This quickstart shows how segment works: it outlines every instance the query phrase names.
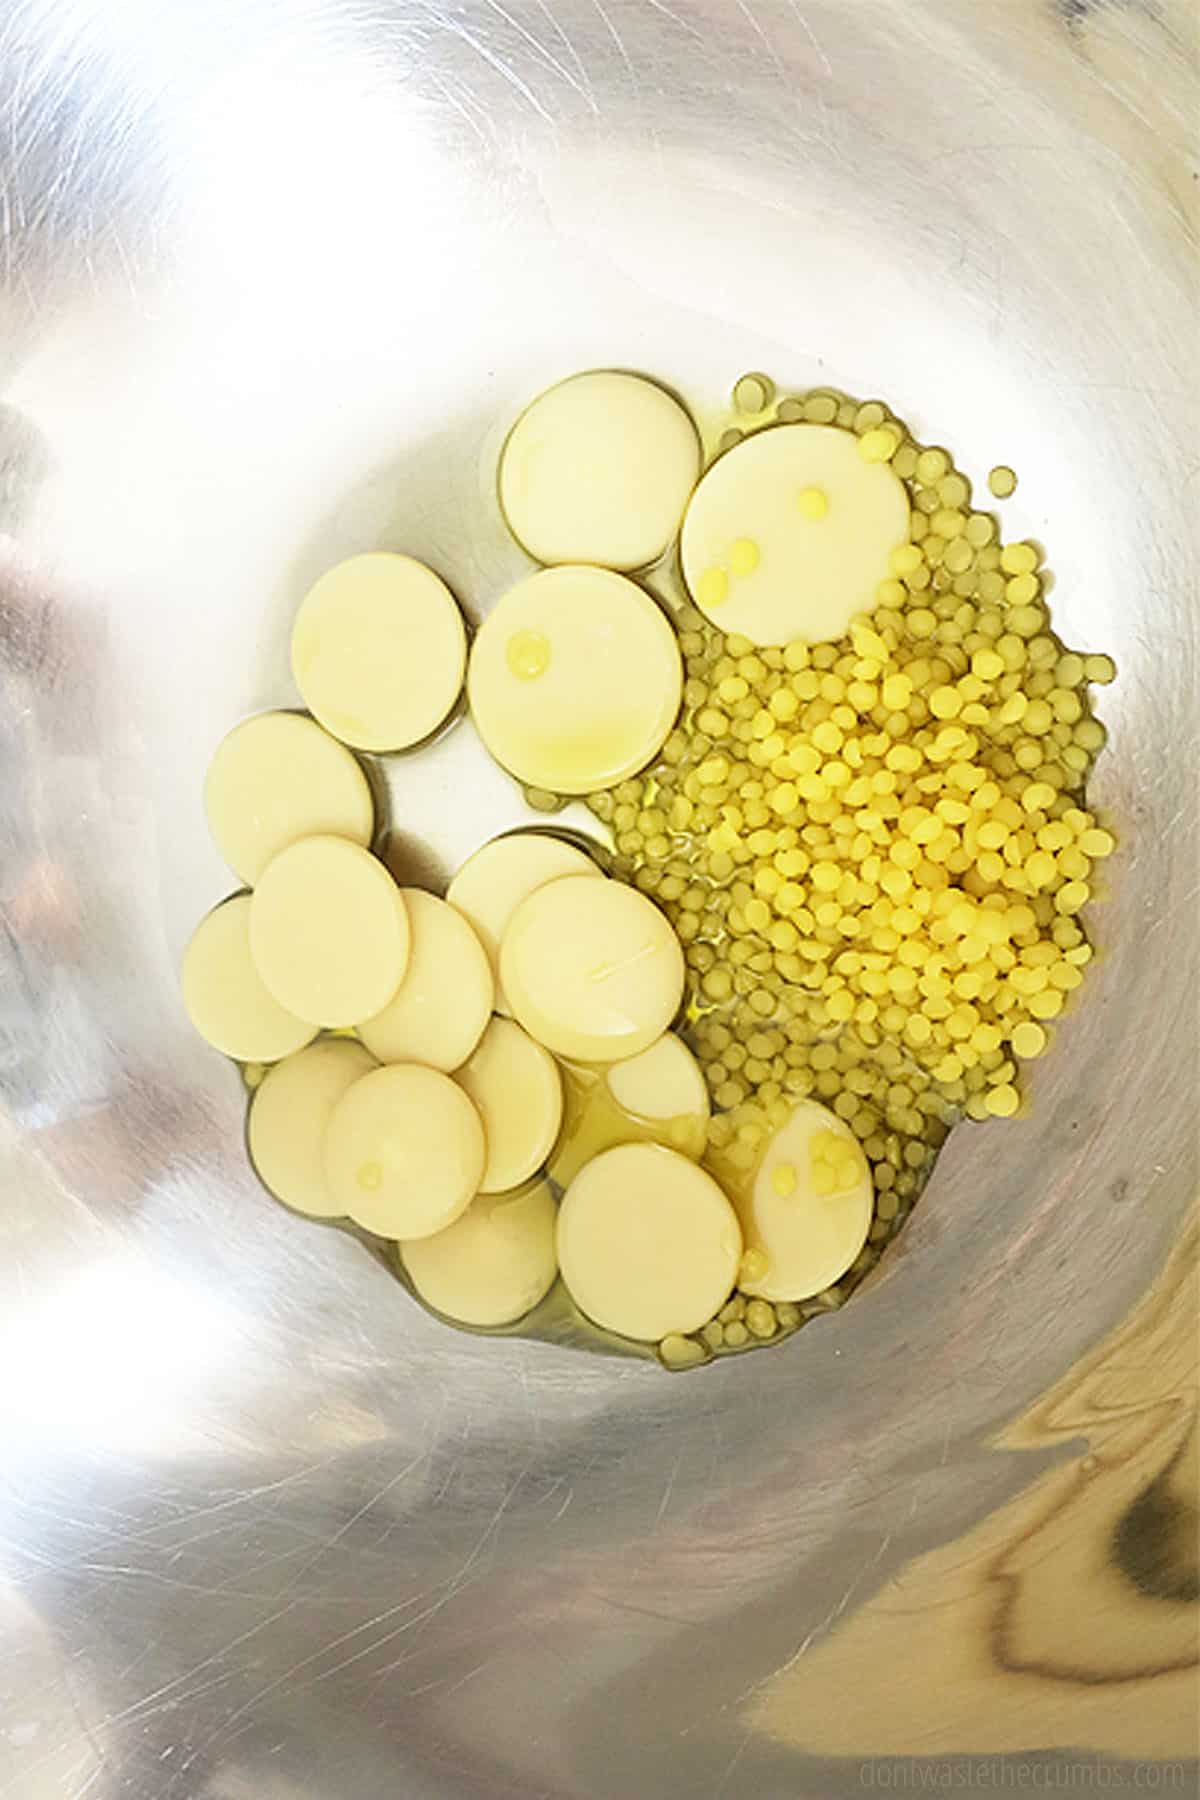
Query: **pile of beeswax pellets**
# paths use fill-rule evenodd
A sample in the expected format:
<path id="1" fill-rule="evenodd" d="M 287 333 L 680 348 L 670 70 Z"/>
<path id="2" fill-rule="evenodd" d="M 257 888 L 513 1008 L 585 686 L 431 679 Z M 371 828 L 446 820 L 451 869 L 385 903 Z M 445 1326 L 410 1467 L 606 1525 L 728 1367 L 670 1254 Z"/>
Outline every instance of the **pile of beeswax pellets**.
<path id="1" fill-rule="evenodd" d="M 1114 841 L 1085 803 L 1086 780 L 1106 733 L 1090 708 L 1089 687 L 1114 679 L 1111 658 L 1068 651 L 1052 630 L 1035 543 L 1002 543 L 994 514 L 973 508 L 970 484 L 943 449 L 920 447 L 884 407 L 822 391 L 782 401 L 771 417 L 840 424 L 859 433 L 868 458 L 887 457 L 910 491 L 913 541 L 897 549 L 873 610 L 836 641 L 763 648 L 719 631 L 691 606 L 678 617 L 686 670 L 683 714 L 653 768 L 588 802 L 613 831 L 616 873 L 656 899 L 686 949 L 688 1029 L 718 1110 L 709 1135 L 714 1171 L 743 1172 L 798 1097 L 816 1096 L 850 1124 L 871 1163 L 878 1201 L 871 1237 L 845 1286 L 866 1271 L 909 1209 L 954 1119 L 1008 1117 L 1021 1107 L 1020 1064 L 1038 1056 L 1093 953 L 1079 917 Z M 754 1319 L 736 1297 L 705 1332 L 709 1349 L 790 1328 L 798 1319 Z"/>

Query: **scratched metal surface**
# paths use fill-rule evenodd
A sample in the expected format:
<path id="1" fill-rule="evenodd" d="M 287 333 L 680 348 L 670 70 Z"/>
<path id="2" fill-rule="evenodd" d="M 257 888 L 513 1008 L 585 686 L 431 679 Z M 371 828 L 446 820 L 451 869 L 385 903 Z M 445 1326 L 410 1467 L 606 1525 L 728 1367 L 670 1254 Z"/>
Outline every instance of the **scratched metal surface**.
<path id="1" fill-rule="evenodd" d="M 1056 1663 L 1038 1703 L 982 1614 L 963 1651 L 979 1682 L 968 1710 L 923 1673 L 921 1628 L 939 1605 L 922 1557 L 956 1554 L 1042 1480 L 1096 1464 L 1092 1414 L 1016 1450 L 996 1434 L 1084 1365 L 1160 1276 L 1195 1191 L 1195 621 L 1184 483 L 1195 468 L 1192 6 L 1111 0 L 603 0 L 10 0 L 0 12 L 0 1147 L 0 1793 L 8 1800 L 556 1797 L 851 1795 L 905 1735 L 851 1673 L 831 1708 L 818 1674 L 894 1593 L 912 1613 L 911 1707 L 923 1696 L 922 1754 L 1181 1756 L 1192 1703 L 1147 1661 L 1136 1681 Z M 478 612 L 519 566 L 489 491 L 497 442 L 522 398 L 559 374 L 597 362 L 646 367 L 710 408 L 745 367 L 883 394 L 980 477 L 1002 459 L 1023 477 L 1008 518 L 1049 545 L 1064 635 L 1119 659 L 1097 789 L 1126 842 L 1095 923 L 1105 954 L 1034 1084 L 1033 1118 L 956 1134 L 904 1239 L 868 1292 L 779 1351 L 676 1379 L 644 1364 L 454 1334 L 422 1314 L 357 1244 L 274 1210 L 245 1170 L 237 1077 L 191 1036 L 175 1000 L 174 966 L 193 920 L 228 885 L 200 820 L 199 779 L 215 738 L 245 710 L 287 702 L 286 619 L 310 576 L 343 552 L 390 544 L 434 561 Z M 1079 1657 L 1110 1627 L 1134 1653 L 1191 1594 L 1186 1571 L 1155 1599 L 1129 1542 L 1158 1556 L 1158 1419 L 1190 1416 L 1186 1377 L 1150 1407 L 1146 1363 L 1125 1358 L 1126 1416 L 1145 1420 L 1128 1508 L 1056 1615 Z M 393 779 L 398 824 L 433 874 L 523 811 L 461 727 Z"/>

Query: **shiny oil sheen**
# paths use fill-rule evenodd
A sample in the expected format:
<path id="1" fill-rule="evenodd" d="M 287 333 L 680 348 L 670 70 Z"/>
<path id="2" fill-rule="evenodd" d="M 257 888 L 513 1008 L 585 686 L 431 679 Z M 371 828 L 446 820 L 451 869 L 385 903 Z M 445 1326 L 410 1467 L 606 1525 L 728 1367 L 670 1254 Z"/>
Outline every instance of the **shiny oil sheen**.
<path id="1" fill-rule="evenodd" d="M 253 1800 L 683 1800 L 856 1795 L 918 1762 L 948 1792 L 1088 1763 L 1128 1779 L 1146 1759 L 1181 1792 L 1196 1776 L 1195 1274 L 1189 1210 L 1196 1194 L 1196 692 L 1186 476 L 1196 462 L 1192 10 L 1183 0 L 737 0 L 462 0 L 27 1 L 0 11 L 0 1335 L 0 1790 L 8 1799 Z M 191 1034 L 176 995 L 177 960 L 195 918 L 233 885 L 205 835 L 200 790 L 208 754 L 248 710 L 291 703 L 287 626 L 306 586 L 337 557 L 380 546 L 429 560 L 477 619 L 529 565 L 501 527 L 493 476 L 503 434 L 532 393 L 585 366 L 645 368 L 714 420 L 744 369 L 881 396 L 980 481 L 1000 461 L 1021 474 L 1005 525 L 1046 543 L 1063 637 L 1118 658 L 1094 795 L 1123 840 L 1091 922 L 1102 952 L 1049 1057 L 1031 1069 L 1031 1118 L 956 1131 L 903 1238 L 851 1304 L 772 1351 L 673 1377 L 653 1363 L 450 1329 L 422 1310 L 360 1242 L 272 1206 L 245 1164 L 239 1076 Z M 389 763 L 395 862 L 404 880 L 437 882 L 485 837 L 534 816 L 461 719 L 423 753 Z"/>

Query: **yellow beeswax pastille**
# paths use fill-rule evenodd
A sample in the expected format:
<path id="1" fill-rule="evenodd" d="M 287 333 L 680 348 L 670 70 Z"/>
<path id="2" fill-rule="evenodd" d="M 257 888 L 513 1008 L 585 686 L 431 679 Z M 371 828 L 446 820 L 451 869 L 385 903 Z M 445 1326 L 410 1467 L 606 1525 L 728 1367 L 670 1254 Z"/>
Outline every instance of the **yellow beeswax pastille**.
<path id="1" fill-rule="evenodd" d="M 689 494 L 699 474 L 701 451 L 696 429 L 681 405 L 655 382 L 623 372 L 589 371 L 562 382 L 537 398 L 514 425 L 502 453 L 499 480 L 501 504 L 511 531 L 537 561 L 547 564 L 594 564 L 620 571 L 638 570 L 659 558 L 675 535 Z"/>
<path id="2" fill-rule="evenodd" d="M 732 1189 L 748 1249 L 760 1251 L 766 1265 L 757 1276 L 742 1279 L 743 1291 L 771 1301 L 800 1301 L 829 1288 L 844 1275 L 866 1242 L 873 1210 L 873 1190 L 869 1166 L 852 1131 L 839 1116 L 816 1102 L 802 1101 L 768 1141 L 751 1180 Z"/>
<path id="3" fill-rule="evenodd" d="M 399 1243 L 401 1261 L 419 1295 L 434 1309 L 459 1323 L 480 1327 L 495 1327 L 515 1322 L 535 1307 L 552 1285 L 557 1274 L 556 1238 L 557 1208 L 551 1187 L 545 1180 L 533 1180 L 514 1193 L 479 1194 L 458 1219 L 435 1235 Z"/>
<path id="4" fill-rule="evenodd" d="M 394 1241 L 428 1236 L 447 1227 L 464 1212 L 478 1190 L 487 1155 L 481 1118 L 464 1091 L 448 1076 L 412 1063 L 375 1069 L 352 1084 L 332 1108 L 323 1139 L 324 1177 L 337 1212 Z"/>
<path id="5" fill-rule="evenodd" d="M 371 1054 L 359 1043 L 345 1039 L 329 1039 L 309 1045 L 268 1070 L 254 1092 L 247 1125 L 247 1145 L 252 1163 L 264 1184 L 274 1196 L 296 1210 L 314 1217 L 334 1217 L 340 1211 L 324 1177 L 323 1139 L 333 1107 L 354 1082 L 377 1066 Z"/>
<path id="6" fill-rule="evenodd" d="M 640 1054 L 666 1030 L 679 1007 L 685 968 L 679 942 L 663 914 L 637 890 L 615 881 L 567 877 L 539 888 L 519 905 L 508 927 L 501 948 L 501 976 L 516 1018 L 535 1039 L 556 1054 L 583 1062 L 610 1063 Z"/>
<path id="7" fill-rule="evenodd" d="M 797 638 L 813 641 L 839 638 L 855 615 L 872 609 L 892 551 L 908 540 L 909 508 L 906 490 L 885 456 L 868 461 L 853 433 L 837 427 L 799 423 L 773 427 L 754 434 L 709 467 L 690 500 L 682 528 L 681 551 L 684 578 L 698 605 L 724 632 L 738 634 L 758 646 L 779 646 Z"/>
<path id="8" fill-rule="evenodd" d="M 579 794 L 623 779 L 651 762 L 675 721 L 682 693 L 682 668 L 677 639 L 662 611 L 642 589 L 624 577 L 599 568 L 566 566 L 545 570 L 517 584 L 500 599 L 475 638 L 468 669 L 468 693 L 473 720 L 491 756 L 521 781 L 557 794 Z"/>
<path id="9" fill-rule="evenodd" d="M 635 1117 L 660 1121 L 687 1118 L 707 1120 L 710 1110 L 709 1096 L 700 1067 L 692 1053 L 678 1036 L 668 1031 L 638 1056 L 609 1065 L 606 1078 L 609 1091 L 620 1106 Z"/>
<path id="10" fill-rule="evenodd" d="M 204 791 L 205 812 L 215 844 L 231 868 L 248 884 L 253 884 L 274 855 L 302 837 L 323 834 L 342 836 L 364 847 L 370 843 L 374 828 L 374 806 L 366 776 L 351 752 L 313 720 L 287 710 L 256 715 L 233 728 L 220 743 L 207 772 Z"/>
<path id="11" fill-rule="evenodd" d="M 252 958 L 250 939 L 250 895 L 243 894 L 231 898 L 209 913 L 196 929 L 183 956 L 180 978 L 183 1003 L 194 1027 L 213 1047 L 242 1062 L 271 1063 L 300 1049 L 315 1036 L 317 1026 L 289 1010 L 266 986 Z"/>
<path id="12" fill-rule="evenodd" d="M 454 1076 L 481 1114 L 487 1140 L 487 1162 L 479 1184 L 483 1193 L 504 1192 L 518 1187 L 541 1168 L 556 1141 L 563 1113 L 563 1080 L 554 1058 L 513 1020 L 497 1017 L 490 1022 L 473 1054 Z"/>
<path id="13" fill-rule="evenodd" d="M 597 1068 L 569 1063 L 565 1070 L 565 1100 L 562 1132 L 549 1164 L 549 1174 L 564 1188 L 587 1162 L 604 1150 L 623 1143 L 655 1142 L 699 1162 L 706 1147 L 710 1108 L 708 1089 L 694 1055 L 674 1032 L 666 1032 L 638 1055 Z"/>
<path id="14" fill-rule="evenodd" d="M 602 878 L 602 871 L 585 851 L 549 831 L 519 830 L 494 838 L 475 851 L 452 877 L 445 898 L 470 923 L 489 957 L 495 984 L 494 1011 L 506 1016 L 511 1011 L 499 977 L 500 942 L 518 904 L 538 887 L 568 874 Z"/>
<path id="15" fill-rule="evenodd" d="M 386 1007 L 358 1025 L 358 1033 L 364 1044 L 382 1062 L 414 1061 L 447 1073 L 459 1068 L 476 1048 L 491 1016 L 494 987 L 488 955 L 465 917 L 444 901 L 418 888 L 400 889 L 410 928 L 411 948 L 404 976 Z"/>
<path id="16" fill-rule="evenodd" d="M 558 1258 L 565 1285 L 580 1309 L 598 1325 L 631 1338 L 652 1341 L 698 1329 L 720 1308 L 733 1287 L 743 1246 L 736 1213 L 715 1179 L 688 1159 L 662 1146 L 642 1143 L 616 1146 L 593 1158 L 572 1181 L 564 1197 L 558 1220 Z"/>
<path id="17" fill-rule="evenodd" d="M 466 635 L 462 617 L 448 588 L 433 571 L 409 556 L 387 552 L 370 552 L 347 559 L 322 575 L 302 602 L 293 625 L 291 656 L 293 676 L 309 710 L 336 737 L 357 748 L 376 752 L 397 751 L 417 743 L 436 729 L 451 711 L 461 690 L 466 657 Z"/>
<path id="18" fill-rule="evenodd" d="M 380 1012 L 396 993 L 410 957 L 410 925 L 402 896 L 388 870 L 367 851 L 343 838 L 321 836 L 303 839 L 282 851 L 265 869 L 249 901 L 249 941 L 254 963 L 266 987 L 289 1011 L 329 1029 L 356 1025 Z"/>

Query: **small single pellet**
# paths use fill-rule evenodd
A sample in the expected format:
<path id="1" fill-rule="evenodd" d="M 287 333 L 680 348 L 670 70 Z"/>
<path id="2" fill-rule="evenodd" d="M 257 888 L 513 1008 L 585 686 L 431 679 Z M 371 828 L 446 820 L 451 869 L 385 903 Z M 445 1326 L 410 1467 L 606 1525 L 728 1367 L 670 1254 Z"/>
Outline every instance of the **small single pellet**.
<path id="1" fill-rule="evenodd" d="M 761 414 L 771 404 L 775 392 L 774 383 L 766 375 L 750 373 L 741 377 L 735 385 L 733 392 L 734 405 L 739 413 L 750 415 Z"/>

